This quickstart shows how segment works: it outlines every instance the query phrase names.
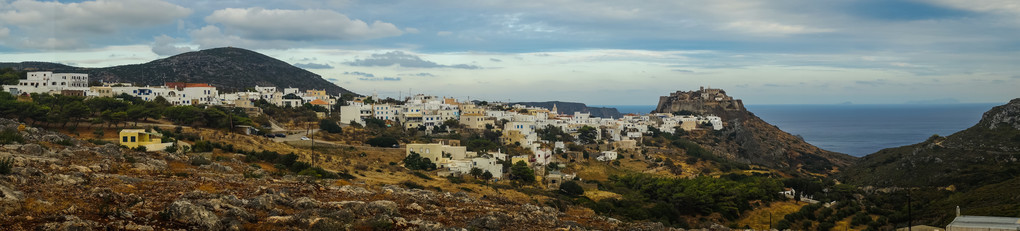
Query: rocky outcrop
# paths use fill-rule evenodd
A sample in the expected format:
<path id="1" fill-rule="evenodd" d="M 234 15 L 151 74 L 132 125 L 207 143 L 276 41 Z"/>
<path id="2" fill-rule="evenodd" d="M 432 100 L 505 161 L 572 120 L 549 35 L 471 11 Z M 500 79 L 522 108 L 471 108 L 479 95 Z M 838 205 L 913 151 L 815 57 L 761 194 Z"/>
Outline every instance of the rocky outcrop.
<path id="1" fill-rule="evenodd" d="M 708 133 L 704 136 L 688 137 L 701 145 L 713 150 L 715 154 L 734 161 L 765 166 L 792 172 L 810 173 L 828 175 L 854 162 L 855 158 L 845 154 L 823 150 L 804 141 L 800 138 L 783 131 L 773 125 L 769 124 L 745 109 L 741 100 L 729 96 L 721 89 L 702 88 L 695 91 L 679 91 L 660 97 L 659 107 L 653 112 L 662 113 L 677 113 L 701 115 L 713 115 L 721 117 L 724 122 L 724 128 L 720 131 Z"/>
<path id="2" fill-rule="evenodd" d="M 1020 98 L 1011 100 L 1008 104 L 995 107 L 984 114 L 979 124 L 988 127 L 988 129 L 996 129 L 1001 126 L 1010 127 L 1017 130 L 1020 130 Z"/>
<path id="3" fill-rule="evenodd" d="M 737 119 L 727 116 L 732 112 L 741 112 L 746 111 L 741 100 L 728 96 L 724 90 L 718 89 L 706 88 L 702 87 L 699 91 L 679 91 L 672 93 L 668 96 L 661 96 L 657 107 L 653 113 L 669 113 L 685 111 L 697 114 L 712 115 L 723 117 L 723 119 Z"/>

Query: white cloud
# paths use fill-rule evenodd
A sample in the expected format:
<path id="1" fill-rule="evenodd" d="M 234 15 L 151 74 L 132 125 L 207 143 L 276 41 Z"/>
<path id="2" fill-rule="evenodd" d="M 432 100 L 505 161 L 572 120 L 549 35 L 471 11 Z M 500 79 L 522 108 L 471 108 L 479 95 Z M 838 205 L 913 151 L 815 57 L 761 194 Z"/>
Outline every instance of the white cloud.
<path id="1" fill-rule="evenodd" d="M 204 49 L 230 46 L 237 47 L 242 47 L 251 49 L 258 48 L 267 48 L 271 49 L 280 48 L 286 48 L 291 46 L 294 43 L 290 41 L 274 40 L 253 40 L 240 37 L 241 36 L 224 34 L 220 28 L 216 26 L 209 25 L 202 28 L 188 32 L 191 38 L 191 42 L 198 45 L 200 49 Z"/>
<path id="2" fill-rule="evenodd" d="M 279 40 L 302 41 L 327 40 L 358 40 L 398 36 L 404 33 L 393 24 L 379 21 L 375 21 L 370 24 L 360 20 L 351 19 L 344 15 L 334 11 L 313 9 L 305 10 L 290 10 L 251 8 L 228 8 L 215 11 L 204 20 L 210 23 L 217 23 L 223 26 L 224 31 L 230 34 L 236 34 L 246 39 L 261 40 Z"/>
<path id="3" fill-rule="evenodd" d="M 193 51 L 191 47 L 177 45 L 180 41 L 179 39 L 164 35 L 156 36 L 152 45 L 152 51 L 158 55 L 163 56 L 169 56 L 176 55 L 182 53 Z"/>
<path id="4" fill-rule="evenodd" d="M 88 44 L 81 41 L 87 37 L 106 36 L 111 36 L 127 28 L 143 28 L 172 23 L 177 19 L 191 14 L 192 10 L 173 4 L 156 0 L 100 0 L 75 3 L 44 2 L 29 0 L 19 0 L 4 6 L 0 10 L 0 20 L 5 24 L 18 28 L 18 34 L 23 37 L 20 42 L 15 40 L 12 44 L 29 48 L 64 49 L 78 48 Z"/>
<path id="5" fill-rule="evenodd" d="M 736 22 L 727 23 L 723 28 L 724 29 L 740 33 L 752 34 L 768 36 L 778 36 L 796 34 L 801 34 L 818 33 L 831 32 L 834 30 L 828 29 L 810 28 L 805 26 L 784 24 L 772 22 L 756 21 L 740 21 Z"/>

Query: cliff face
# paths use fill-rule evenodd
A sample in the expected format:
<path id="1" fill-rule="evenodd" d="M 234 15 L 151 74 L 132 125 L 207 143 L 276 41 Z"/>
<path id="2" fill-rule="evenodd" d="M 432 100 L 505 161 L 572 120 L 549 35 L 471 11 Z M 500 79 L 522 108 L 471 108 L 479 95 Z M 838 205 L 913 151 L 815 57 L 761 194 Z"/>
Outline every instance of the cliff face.
<path id="1" fill-rule="evenodd" d="M 730 97 L 721 89 L 702 88 L 697 91 L 679 91 L 672 93 L 668 96 L 661 96 L 656 109 L 653 113 L 669 113 L 683 111 L 688 111 L 701 114 L 714 114 L 729 120 L 729 118 L 723 117 L 734 112 L 746 111 L 741 100 Z"/>
<path id="2" fill-rule="evenodd" d="M 798 172 L 825 174 L 833 173 L 855 161 L 854 157 L 844 154 L 824 150 L 808 143 L 799 138 L 781 130 L 776 126 L 769 124 L 745 109 L 741 100 L 730 97 L 721 89 L 702 89 L 695 91 L 679 91 L 660 97 L 659 105 L 654 112 L 659 113 L 670 113 L 684 111 L 704 115 L 715 115 L 721 117 L 725 123 L 724 129 L 716 132 L 711 136 L 694 139 L 701 145 L 711 147 L 717 154 L 736 161 Z"/>
<path id="3" fill-rule="evenodd" d="M 142 85 L 160 86 L 168 82 L 208 83 L 219 88 L 223 91 L 237 91 L 256 86 L 295 87 L 302 89 L 325 89 L 331 96 L 343 93 L 356 94 L 324 79 L 320 76 L 277 59 L 252 51 L 239 48 L 216 48 L 185 53 L 162 59 L 155 60 L 147 63 L 100 68 L 82 68 L 50 63 L 34 62 L 10 63 L 0 63 L 0 67 L 11 67 L 21 70 L 88 73 L 91 80 L 100 80 L 110 82 L 126 82 Z"/>

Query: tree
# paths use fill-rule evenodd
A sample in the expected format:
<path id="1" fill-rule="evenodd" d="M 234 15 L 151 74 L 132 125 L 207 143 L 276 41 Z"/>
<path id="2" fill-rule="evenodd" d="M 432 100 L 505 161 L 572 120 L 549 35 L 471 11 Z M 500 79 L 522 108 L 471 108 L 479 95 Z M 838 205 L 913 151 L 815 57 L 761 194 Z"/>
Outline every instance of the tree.
<path id="1" fill-rule="evenodd" d="M 370 139 L 366 141 L 366 144 L 368 144 L 375 147 L 393 147 L 399 144 L 396 138 L 391 137 L 387 136 L 378 136 L 380 137 L 375 137 Z"/>
<path id="2" fill-rule="evenodd" d="M 567 195 L 574 196 L 579 196 L 584 194 L 584 189 L 578 184 L 574 181 L 568 181 L 561 183 L 559 188 L 560 192 L 561 192 Z"/>
<path id="3" fill-rule="evenodd" d="M 535 175 L 533 170 L 523 161 L 517 161 L 511 168 L 511 180 L 512 180 L 518 183 L 530 184 L 535 182 Z"/>
<path id="4" fill-rule="evenodd" d="M 436 165 L 427 158 L 422 158 L 419 154 L 415 152 L 411 152 L 410 154 L 405 157 L 403 161 L 406 168 L 413 170 L 436 170 Z"/>
<path id="5" fill-rule="evenodd" d="M 473 176 L 477 179 L 478 178 L 484 174 L 483 170 L 476 167 L 472 167 L 470 171 L 469 170 L 469 174 Z"/>
<path id="6" fill-rule="evenodd" d="M 322 119 L 324 120 L 320 120 L 319 125 L 320 130 L 335 134 L 342 133 L 342 129 L 335 121 L 327 119 Z"/>
<path id="7" fill-rule="evenodd" d="M 485 180 L 489 180 L 493 178 L 494 177 L 492 173 L 491 172 L 486 170 L 481 176 L 481 179 Z"/>
<path id="8" fill-rule="evenodd" d="M 578 138 L 580 142 L 587 144 L 594 144 L 596 139 L 597 139 L 598 133 L 597 129 L 593 127 L 586 125 L 579 129 L 578 130 L 579 133 Z"/>

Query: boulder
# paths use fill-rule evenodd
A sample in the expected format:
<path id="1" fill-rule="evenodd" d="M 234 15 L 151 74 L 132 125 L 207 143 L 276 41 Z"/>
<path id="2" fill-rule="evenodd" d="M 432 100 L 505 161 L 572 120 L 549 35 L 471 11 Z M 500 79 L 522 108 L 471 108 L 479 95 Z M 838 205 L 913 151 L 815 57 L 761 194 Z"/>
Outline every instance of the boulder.
<path id="1" fill-rule="evenodd" d="M 174 202 L 165 209 L 165 214 L 169 216 L 170 220 L 186 224 L 198 226 L 207 229 L 218 229 L 220 219 L 217 215 L 200 206 L 195 205 L 187 201 L 179 200 Z"/>

